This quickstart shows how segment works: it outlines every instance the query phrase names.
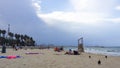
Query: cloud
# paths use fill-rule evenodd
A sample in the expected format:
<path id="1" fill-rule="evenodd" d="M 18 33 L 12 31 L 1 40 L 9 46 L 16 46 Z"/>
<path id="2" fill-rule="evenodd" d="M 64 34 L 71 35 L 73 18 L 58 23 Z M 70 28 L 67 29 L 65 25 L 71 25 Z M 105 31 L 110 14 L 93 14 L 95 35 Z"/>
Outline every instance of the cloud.
<path id="1" fill-rule="evenodd" d="M 53 24 L 56 22 L 52 22 L 56 20 L 66 22 L 66 23 L 69 22 L 73 22 L 77 24 L 83 23 L 87 24 L 85 23 L 89 24 L 93 24 L 94 22 L 94 24 L 102 20 L 102 19 L 104 15 L 102 13 L 100 14 L 101 13 L 97 14 L 99 13 L 85 12 L 66 12 L 58 11 L 54 11 L 54 12 L 46 14 L 38 14 L 38 16 L 44 20 L 45 21 L 47 21 L 45 22 L 49 24 Z"/>
<path id="2" fill-rule="evenodd" d="M 68 12 L 64 11 L 55 11 L 48 13 L 41 13 L 42 10 L 39 10 L 43 7 L 39 6 L 42 4 L 39 4 L 43 2 L 42 1 L 38 2 L 40 0 L 37 0 L 33 2 L 33 4 L 36 9 L 36 14 L 40 19 L 44 20 L 46 24 L 51 25 L 55 25 L 57 23 L 61 23 L 59 22 L 55 22 L 57 21 L 61 21 L 65 23 L 70 22 L 67 24 L 73 24 L 74 21 L 74 24 L 78 24 L 82 23 L 87 24 L 96 24 L 100 23 L 100 22 L 105 20 L 105 18 L 109 16 L 109 12 L 106 11 L 110 11 L 109 10 L 111 6 L 111 3 L 114 1 L 112 0 L 109 1 L 110 4 L 106 4 L 108 3 L 108 0 L 103 3 L 104 2 L 103 0 L 98 2 L 94 0 L 69 0 L 69 1 L 72 6 L 71 10 L 72 8 L 73 10 Z"/>
<path id="3" fill-rule="evenodd" d="M 45 24 L 49 25 L 50 26 L 54 27 L 58 29 L 60 29 L 64 31 L 66 31 L 70 33 L 74 33 L 79 34 L 82 32 L 84 34 L 95 35 L 98 33 L 101 33 L 103 29 L 106 28 L 106 24 L 109 23 L 118 22 L 120 21 L 119 18 L 112 18 L 111 15 L 111 9 L 113 9 L 115 4 L 115 1 L 113 0 L 105 0 L 107 1 L 101 0 L 96 0 L 98 1 L 94 0 L 69 0 L 69 4 L 70 3 L 72 7 L 70 8 L 73 10 L 69 11 L 55 11 L 44 13 L 40 12 L 42 11 L 41 8 L 42 8 L 41 6 L 42 0 L 41 2 L 37 2 L 38 0 L 35 2 L 32 3 L 35 4 L 37 3 L 37 6 L 39 6 L 38 10 L 35 11 L 37 11 L 36 14 L 38 17 L 39 18 L 43 20 Z M 36 5 L 33 6 L 36 7 Z M 102 26 L 103 28 L 101 28 Z M 81 32 L 79 32 L 80 30 Z M 98 31 L 99 30 L 101 31 Z"/>
<path id="4" fill-rule="evenodd" d="M 120 23 L 120 17 L 118 18 L 109 18 L 104 20 L 104 21 L 109 22 L 116 23 Z"/>
<path id="5" fill-rule="evenodd" d="M 78 11 L 82 10 L 89 7 L 87 6 L 89 5 L 88 2 L 90 0 L 70 0 L 70 2 L 73 6 L 76 11 Z"/>
<path id="6" fill-rule="evenodd" d="M 73 6 L 71 7 L 72 11 L 56 11 L 45 13 L 40 12 L 42 11 L 41 8 L 42 8 L 41 5 L 42 1 L 38 0 L 34 0 L 33 3 L 33 5 L 36 9 L 36 14 L 40 19 L 44 20 L 46 24 L 51 25 L 57 25 L 57 23 L 61 23 L 56 21 L 61 21 L 65 23 L 78 25 L 82 23 L 85 24 L 89 24 L 94 25 L 99 24 L 103 22 L 117 22 L 118 24 L 119 20 L 119 16 L 118 18 L 112 17 L 114 16 L 110 13 L 114 13 L 112 12 L 114 7 L 115 7 L 116 1 L 117 0 L 96 0 L 98 1 L 94 0 L 69 0 L 69 3 Z M 119 10 L 119 6 L 117 6 L 116 9 Z"/>
<path id="7" fill-rule="evenodd" d="M 41 1 L 39 0 L 32 0 L 32 5 L 33 5 L 35 9 L 37 14 L 39 14 L 41 10 L 41 5 L 40 7 Z"/>
<path id="8" fill-rule="evenodd" d="M 115 8 L 116 10 L 120 10 L 120 6 L 116 6 Z"/>

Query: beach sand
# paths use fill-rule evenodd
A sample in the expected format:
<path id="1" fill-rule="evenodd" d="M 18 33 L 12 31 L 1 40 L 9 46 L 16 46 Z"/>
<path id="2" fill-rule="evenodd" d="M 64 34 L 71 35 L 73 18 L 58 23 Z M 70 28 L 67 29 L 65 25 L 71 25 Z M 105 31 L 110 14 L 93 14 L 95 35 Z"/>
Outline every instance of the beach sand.
<path id="1" fill-rule="evenodd" d="M 13 51 L 13 49 L 7 49 L 7 53 L 0 53 L 0 56 L 16 55 L 22 56 L 20 57 L 22 58 L 11 59 L 1 58 L 0 61 L 0 68 L 120 68 L 120 57 L 110 56 L 108 56 L 107 60 L 104 55 L 91 54 L 87 53 L 83 53 L 79 55 L 64 55 L 65 51 L 61 52 L 54 52 L 53 49 L 41 49 L 43 50 L 37 49 L 31 49 L 23 50 Z M 28 52 L 36 53 L 40 53 L 38 54 L 24 54 Z M 98 64 L 98 60 L 101 60 L 101 65 Z M 89 59 L 89 54 L 92 57 L 90 58 Z"/>

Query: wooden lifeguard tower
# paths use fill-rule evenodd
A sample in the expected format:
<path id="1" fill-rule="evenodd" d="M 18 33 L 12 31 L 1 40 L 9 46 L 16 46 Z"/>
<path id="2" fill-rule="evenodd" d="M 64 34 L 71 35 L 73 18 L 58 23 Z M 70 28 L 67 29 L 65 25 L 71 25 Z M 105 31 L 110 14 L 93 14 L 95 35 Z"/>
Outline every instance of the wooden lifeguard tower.
<path id="1" fill-rule="evenodd" d="M 82 37 L 78 39 L 78 52 L 84 52 L 83 41 L 83 37 Z"/>

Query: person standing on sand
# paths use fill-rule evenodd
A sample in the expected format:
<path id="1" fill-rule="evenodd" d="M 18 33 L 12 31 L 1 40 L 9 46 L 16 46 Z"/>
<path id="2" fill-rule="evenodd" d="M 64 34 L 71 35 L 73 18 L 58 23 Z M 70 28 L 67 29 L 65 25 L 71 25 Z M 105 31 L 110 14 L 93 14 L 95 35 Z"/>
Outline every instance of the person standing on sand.
<path id="1" fill-rule="evenodd" d="M 98 64 L 101 65 L 101 61 L 99 60 L 98 59 Z"/>
<path id="2" fill-rule="evenodd" d="M 19 48 L 16 43 L 13 47 L 13 48 L 16 52 Z"/>
<path id="3" fill-rule="evenodd" d="M 2 51 L 0 52 L 5 53 L 6 53 L 6 45 L 3 45 L 2 47 Z"/>

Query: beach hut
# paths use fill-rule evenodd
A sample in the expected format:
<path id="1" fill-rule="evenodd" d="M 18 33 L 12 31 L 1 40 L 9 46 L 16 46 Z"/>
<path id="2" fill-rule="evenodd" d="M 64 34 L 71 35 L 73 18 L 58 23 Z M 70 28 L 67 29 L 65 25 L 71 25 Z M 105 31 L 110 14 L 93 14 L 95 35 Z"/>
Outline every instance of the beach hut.
<path id="1" fill-rule="evenodd" d="M 84 52 L 83 41 L 83 37 L 82 37 L 78 39 L 78 52 Z"/>

